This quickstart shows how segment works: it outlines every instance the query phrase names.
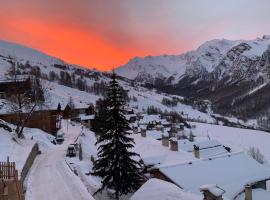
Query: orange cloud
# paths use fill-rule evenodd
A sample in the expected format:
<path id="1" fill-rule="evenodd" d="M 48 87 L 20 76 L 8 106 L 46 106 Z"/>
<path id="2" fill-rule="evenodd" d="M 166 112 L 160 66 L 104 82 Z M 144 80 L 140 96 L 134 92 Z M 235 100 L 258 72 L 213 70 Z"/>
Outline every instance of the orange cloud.
<path id="1" fill-rule="evenodd" d="M 5 39 L 24 44 L 33 48 L 35 48 L 60 58 L 66 61 L 77 64 L 90 67 L 96 67 L 102 70 L 107 70 L 125 63 L 131 57 L 140 52 L 135 52 L 131 49 L 120 49 L 116 46 L 93 32 L 88 31 L 62 24 L 49 22 L 38 20 L 23 18 L 24 19 L 18 18 L 12 20 L 8 19 L 4 20 L 2 17 L 1 23 L 8 31 L 1 33 L 4 40 Z"/>

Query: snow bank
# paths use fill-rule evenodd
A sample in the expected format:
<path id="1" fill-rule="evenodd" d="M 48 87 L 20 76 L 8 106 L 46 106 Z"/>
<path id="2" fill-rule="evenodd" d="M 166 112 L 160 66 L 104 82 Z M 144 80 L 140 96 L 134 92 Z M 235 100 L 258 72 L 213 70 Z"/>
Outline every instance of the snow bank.
<path id="1" fill-rule="evenodd" d="M 130 199 L 131 200 L 200 200 L 203 198 L 200 196 L 198 196 L 184 191 L 175 185 L 171 183 L 161 180 L 153 178 L 149 180 L 143 185 L 141 187 Z"/>

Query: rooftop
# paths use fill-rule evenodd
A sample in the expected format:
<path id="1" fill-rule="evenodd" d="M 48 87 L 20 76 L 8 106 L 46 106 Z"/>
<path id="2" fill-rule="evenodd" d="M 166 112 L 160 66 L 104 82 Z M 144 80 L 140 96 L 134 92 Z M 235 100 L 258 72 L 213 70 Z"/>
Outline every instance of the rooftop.
<path id="1" fill-rule="evenodd" d="M 200 193 L 200 186 L 207 184 L 217 184 L 221 188 L 225 190 L 225 194 L 224 194 L 227 198 L 232 199 L 237 195 L 244 189 L 244 185 L 253 183 L 264 180 L 270 179 L 270 170 L 242 152 L 232 154 L 218 157 L 210 159 L 197 160 L 191 163 L 182 164 L 178 164 L 165 167 L 160 167 L 160 171 L 182 188 L 198 194 Z"/>
<path id="2" fill-rule="evenodd" d="M 157 179 L 154 178 L 149 180 L 143 185 L 142 185 L 140 189 L 134 193 L 130 200 L 202 200 L 201 196 L 199 196 L 184 191 L 175 185 L 171 183 Z"/>

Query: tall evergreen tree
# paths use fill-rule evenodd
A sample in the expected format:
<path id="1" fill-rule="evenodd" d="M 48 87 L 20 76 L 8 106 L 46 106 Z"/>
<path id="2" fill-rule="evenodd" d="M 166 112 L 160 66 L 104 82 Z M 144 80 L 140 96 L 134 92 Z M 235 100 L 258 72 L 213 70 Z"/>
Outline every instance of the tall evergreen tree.
<path id="1" fill-rule="evenodd" d="M 108 102 L 107 109 L 107 114 L 104 120 L 104 126 L 100 130 L 98 136 L 96 145 L 99 145 L 98 150 L 98 159 L 94 163 L 92 175 L 102 177 L 102 186 L 96 193 L 104 190 L 105 189 L 109 189 L 114 191 L 114 196 L 117 200 L 122 195 L 133 191 L 138 188 L 142 177 L 139 163 L 133 159 L 134 157 L 139 155 L 130 150 L 135 144 L 133 139 L 128 136 L 131 134 L 129 124 L 124 115 L 123 112 L 125 101 L 124 101 L 122 92 L 123 90 L 116 80 L 116 75 L 113 73 L 107 94 L 106 101 Z"/>

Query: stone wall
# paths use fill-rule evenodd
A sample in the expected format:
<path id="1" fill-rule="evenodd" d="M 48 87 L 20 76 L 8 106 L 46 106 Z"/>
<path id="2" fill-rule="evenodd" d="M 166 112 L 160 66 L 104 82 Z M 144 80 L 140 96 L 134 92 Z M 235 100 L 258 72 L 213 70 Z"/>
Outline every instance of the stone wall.
<path id="1" fill-rule="evenodd" d="M 28 156 L 27 160 L 26 160 L 25 164 L 22 169 L 20 179 L 22 183 L 23 183 L 29 171 L 32 166 L 35 159 L 39 151 L 39 147 L 37 143 L 36 142 L 32 149 L 29 155 Z"/>

